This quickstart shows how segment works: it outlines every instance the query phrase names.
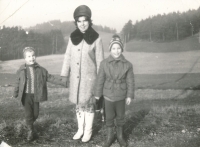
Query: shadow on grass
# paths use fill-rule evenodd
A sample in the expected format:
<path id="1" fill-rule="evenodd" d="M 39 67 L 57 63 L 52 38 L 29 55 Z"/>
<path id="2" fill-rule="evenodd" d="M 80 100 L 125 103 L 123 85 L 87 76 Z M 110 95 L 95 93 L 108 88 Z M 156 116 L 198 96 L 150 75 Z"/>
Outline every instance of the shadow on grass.
<path id="1" fill-rule="evenodd" d="M 200 104 L 200 97 L 199 99 L 200 95 L 200 92 L 199 91 L 195 91 L 195 89 L 192 93 L 183 99 L 180 99 L 178 103 L 181 105 L 191 105 L 189 106 Z M 200 86 L 200 85 L 198 86 L 199 88 Z"/>
<path id="2" fill-rule="evenodd" d="M 149 113 L 150 109 L 144 109 L 142 110 L 141 110 L 132 114 L 128 119 L 127 117 L 127 119 L 124 126 L 124 133 L 126 140 L 128 140 L 130 136 L 132 133 L 132 132 L 137 125 L 140 124 L 140 123 L 145 117 Z"/>
<path id="3" fill-rule="evenodd" d="M 156 133 L 157 135 L 160 131 L 163 136 L 162 132 L 181 132 L 185 127 L 190 131 L 195 132 L 198 126 L 199 126 L 200 118 L 199 112 L 197 112 L 200 101 L 199 97 L 200 93 L 198 90 L 192 92 L 184 98 L 179 98 L 180 95 L 169 99 L 165 99 L 137 100 L 129 105 L 126 111 L 128 111 L 124 128 L 124 132 L 126 140 L 128 140 L 129 144 L 135 142 L 139 142 L 144 139 L 148 140 L 148 138 L 156 138 L 156 136 L 151 137 L 151 133 Z M 47 107 L 43 107 L 39 117 L 36 123 L 36 128 L 39 134 L 39 138 L 37 141 L 30 144 L 24 144 L 26 139 L 27 131 L 24 127 L 23 123 L 20 125 L 23 127 L 18 127 L 20 132 L 19 134 L 14 127 L 17 123 L 9 125 L 10 124 L 4 124 L 7 125 L 0 134 L 4 134 L 6 136 L 4 138 L 0 138 L 0 141 L 4 140 L 8 138 L 9 139 L 8 143 L 11 145 L 28 146 L 30 147 L 35 146 L 52 146 L 56 147 L 69 146 L 91 146 L 102 145 L 107 136 L 106 131 L 105 122 L 103 122 L 100 114 L 95 115 L 94 128 L 92 138 L 88 143 L 83 144 L 81 140 L 74 142 L 72 138 L 77 129 L 76 117 L 74 111 L 73 112 L 74 105 L 70 105 L 63 107 L 63 105 L 56 105 L 56 107 L 48 102 Z M 199 142 L 197 138 L 191 138 L 187 140 L 187 145 L 191 143 L 195 147 L 199 146 Z M 9 111 L 9 115 L 12 112 L 15 114 L 12 118 L 18 118 L 17 113 L 14 111 Z M 184 95 L 187 90 L 180 94 Z M 6 115 L 1 114 L 6 119 Z M 3 109 L 0 109 L 1 110 L 7 112 Z M 183 147 L 187 147 L 184 144 Z M 197 107 L 195 106 L 197 103 Z"/>

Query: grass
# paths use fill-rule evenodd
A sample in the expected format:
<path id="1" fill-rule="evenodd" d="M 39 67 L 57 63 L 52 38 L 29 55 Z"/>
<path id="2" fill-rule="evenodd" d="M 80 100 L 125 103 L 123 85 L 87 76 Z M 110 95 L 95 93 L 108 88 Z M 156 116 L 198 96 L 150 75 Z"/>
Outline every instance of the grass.
<path id="1" fill-rule="evenodd" d="M 139 147 L 185 147 L 189 146 L 198 147 L 200 144 L 199 140 L 200 134 L 200 98 L 199 100 L 200 90 L 172 90 L 169 92 L 172 96 L 169 96 L 162 92 L 167 90 L 156 90 L 146 89 L 144 90 L 136 90 L 135 99 L 131 104 L 132 105 L 126 107 L 126 113 L 125 136 L 130 146 Z M 26 142 L 27 130 L 24 119 L 24 112 L 17 99 L 11 99 L 9 98 L 12 93 L 12 87 L 0 87 L 0 111 L 4 113 L 0 113 L 0 142 L 4 141 L 12 146 L 32 147 L 35 146 L 62 147 L 69 146 L 86 147 L 101 146 L 106 138 L 106 128 L 104 123 L 100 121 L 100 115 L 96 115 L 93 134 L 91 141 L 83 144 L 81 141 L 73 141 L 71 136 L 76 132 L 77 128 L 74 106 L 68 100 L 68 90 L 60 87 L 49 88 L 49 101 L 40 104 L 40 114 L 35 125 L 38 133 L 39 137 L 36 141 L 29 143 Z M 111 147 L 119 146 L 116 140 Z M 177 95 L 176 97 L 172 97 L 173 95 Z"/>
<path id="2" fill-rule="evenodd" d="M 155 53 L 125 52 L 123 53 L 127 60 L 129 60 L 133 65 L 135 74 L 159 74 L 186 73 L 199 73 L 200 59 L 200 51 L 187 51 L 189 52 L 163 53 Z M 51 55 L 49 56 L 37 57 L 37 62 L 42 66 L 46 68 L 49 72 L 49 73 L 56 74 L 60 74 L 60 72 L 62 67 L 64 55 Z M 15 73 L 19 67 L 20 65 L 24 63 L 24 59 L 21 59 L 17 60 L 13 60 L 1 62 L 0 65 L 1 69 L 0 70 L 1 73 Z M 105 53 L 105 57 L 106 57 L 110 54 L 109 53 Z"/>
<path id="3" fill-rule="evenodd" d="M 130 147 L 186 147 L 190 146 L 195 147 L 200 147 L 200 98 L 199 82 L 200 84 L 199 72 L 200 58 L 198 49 L 199 45 L 195 37 L 192 37 L 182 41 L 166 43 L 151 43 L 138 41 L 127 43 L 126 49 L 134 52 L 123 52 L 127 59 L 133 64 L 136 84 L 135 100 L 130 105 L 126 107 L 126 113 L 125 136 Z M 49 101 L 40 104 L 40 115 L 35 124 L 39 137 L 36 141 L 29 143 L 26 142 L 27 130 L 24 119 L 24 111 L 18 100 L 14 99 L 10 99 L 13 89 L 12 85 L 14 81 L 14 74 L 20 65 L 25 60 L 10 60 L 12 61 L 0 62 L 0 79 L 1 83 L 0 92 L 0 142 L 4 141 L 12 146 L 31 147 L 39 146 L 56 147 L 94 147 L 101 146 L 106 138 L 106 127 L 99 114 L 96 115 L 94 125 L 93 135 L 91 141 L 87 143 L 83 143 L 80 141 L 73 141 L 72 137 L 77 130 L 77 125 L 74 107 L 68 100 L 68 90 L 58 86 L 48 84 L 49 94 Z M 52 55 L 37 58 L 38 63 L 45 67 L 50 73 L 59 75 L 62 65 L 63 55 Z M 111 34 L 102 34 L 106 38 L 104 44 L 109 40 Z M 116 140 L 111 147 L 119 147 Z M 108 56 L 107 51 L 104 55 Z"/>
<path id="4" fill-rule="evenodd" d="M 194 51 L 196 51 L 200 49 L 200 45 L 199 41 L 198 34 L 195 35 L 182 40 L 170 42 L 165 42 L 161 43 L 151 42 L 139 40 L 133 40 L 127 43 L 126 46 L 126 50 L 130 52 L 136 52 L 157 53 L 177 52 Z"/>

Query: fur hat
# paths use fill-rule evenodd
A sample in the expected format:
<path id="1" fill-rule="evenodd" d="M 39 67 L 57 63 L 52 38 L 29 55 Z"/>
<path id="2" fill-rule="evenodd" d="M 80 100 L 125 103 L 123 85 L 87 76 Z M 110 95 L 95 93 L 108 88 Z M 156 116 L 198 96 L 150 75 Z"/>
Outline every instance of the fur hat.
<path id="1" fill-rule="evenodd" d="M 84 5 L 81 5 L 75 9 L 74 14 L 74 20 L 76 17 L 83 16 L 88 16 L 86 17 L 91 18 L 92 13 L 91 12 L 90 8 L 88 6 Z"/>
<path id="2" fill-rule="evenodd" d="M 113 44 L 119 44 L 123 52 L 123 46 L 124 48 L 122 41 L 119 36 L 115 34 L 116 35 L 113 35 L 109 45 L 109 52 L 111 49 Z"/>

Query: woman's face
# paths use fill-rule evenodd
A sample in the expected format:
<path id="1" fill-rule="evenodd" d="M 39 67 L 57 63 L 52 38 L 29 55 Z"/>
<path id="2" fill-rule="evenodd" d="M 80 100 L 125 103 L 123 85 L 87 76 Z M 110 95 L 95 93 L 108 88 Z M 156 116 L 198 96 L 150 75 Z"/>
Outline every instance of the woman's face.
<path id="1" fill-rule="evenodd" d="M 85 33 L 85 32 L 89 27 L 89 21 L 87 20 L 86 19 L 84 16 L 82 16 L 78 18 L 77 25 L 78 29 L 83 33 Z"/>
<path id="2" fill-rule="evenodd" d="M 115 58 L 117 58 L 122 54 L 122 50 L 120 46 L 121 45 L 114 43 L 116 44 L 113 44 L 110 51 L 111 55 Z"/>

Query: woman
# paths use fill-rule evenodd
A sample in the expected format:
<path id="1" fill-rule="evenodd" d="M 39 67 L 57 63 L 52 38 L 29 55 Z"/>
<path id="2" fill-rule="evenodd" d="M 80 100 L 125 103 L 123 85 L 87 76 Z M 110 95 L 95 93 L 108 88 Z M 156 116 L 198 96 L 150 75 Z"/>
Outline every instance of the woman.
<path id="1" fill-rule="evenodd" d="M 62 70 L 60 75 L 70 79 L 69 92 L 69 98 L 72 103 L 76 104 L 76 111 L 78 126 L 78 131 L 73 137 L 74 140 L 80 139 L 82 136 L 82 142 L 88 142 L 92 135 L 92 129 L 95 111 L 94 108 L 94 99 L 93 90 L 95 83 L 96 78 L 100 63 L 104 58 L 104 53 L 103 48 L 102 41 L 98 34 L 92 27 L 91 15 L 92 15 L 91 11 L 89 7 L 85 5 L 81 5 L 75 9 L 74 14 L 75 24 L 77 28 L 74 32 L 71 33 L 65 55 Z"/>

